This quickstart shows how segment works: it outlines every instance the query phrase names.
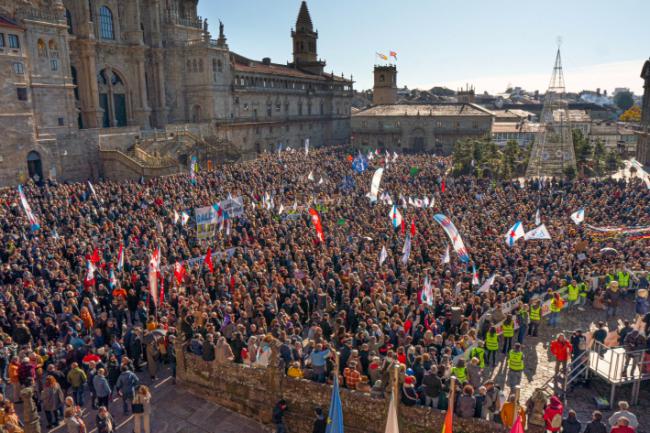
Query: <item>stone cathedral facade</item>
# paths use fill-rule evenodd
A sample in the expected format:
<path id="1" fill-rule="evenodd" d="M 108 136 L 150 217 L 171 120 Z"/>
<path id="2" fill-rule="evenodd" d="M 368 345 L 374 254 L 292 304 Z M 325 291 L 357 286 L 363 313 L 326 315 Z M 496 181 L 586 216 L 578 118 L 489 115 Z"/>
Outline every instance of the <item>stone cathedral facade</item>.
<path id="1" fill-rule="evenodd" d="M 175 139 L 181 144 L 180 131 L 188 131 L 184 137 L 220 143 L 221 148 L 245 158 L 283 146 L 301 146 L 307 137 L 314 146 L 346 143 L 350 135 L 350 108 L 353 80 L 326 70 L 326 63 L 318 57 L 317 45 L 319 34 L 315 29 L 306 2 L 302 3 L 291 35 L 292 61 L 281 64 L 268 59 L 254 60 L 229 50 L 223 24 L 219 22 L 217 38 L 212 38 L 207 21 L 197 15 L 198 0 L 0 0 L 0 127 L 4 131 L 0 143 L 0 185 L 10 185 L 32 179 L 79 180 L 102 177 L 119 178 L 121 174 L 156 173 L 152 168 L 164 160 L 171 166 L 180 148 L 159 143 Z"/>

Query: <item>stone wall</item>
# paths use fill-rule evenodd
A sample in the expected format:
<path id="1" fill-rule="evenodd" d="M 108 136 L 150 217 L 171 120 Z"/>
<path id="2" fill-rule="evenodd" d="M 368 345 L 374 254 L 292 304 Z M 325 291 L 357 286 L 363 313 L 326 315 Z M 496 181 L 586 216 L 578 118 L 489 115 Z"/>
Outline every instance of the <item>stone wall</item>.
<path id="1" fill-rule="evenodd" d="M 248 417 L 266 424 L 271 423 L 272 408 L 279 399 L 285 399 L 288 403 L 289 410 L 285 418 L 289 432 L 311 432 L 315 407 L 321 407 L 327 413 L 332 391 L 332 387 L 306 380 L 289 378 L 278 367 L 260 368 L 251 368 L 231 363 L 223 364 L 203 361 L 200 357 L 187 353 L 181 346 L 177 353 L 177 373 L 179 384 L 202 396 L 206 399 Z M 374 399 L 366 394 L 341 388 L 341 398 L 346 433 L 384 433 L 389 399 Z M 404 433 L 428 433 L 440 431 L 444 420 L 444 413 L 424 407 L 407 407 L 399 405 L 400 431 Z M 454 421 L 454 433 L 506 433 L 507 429 L 499 425 L 489 422 L 456 417 Z"/>

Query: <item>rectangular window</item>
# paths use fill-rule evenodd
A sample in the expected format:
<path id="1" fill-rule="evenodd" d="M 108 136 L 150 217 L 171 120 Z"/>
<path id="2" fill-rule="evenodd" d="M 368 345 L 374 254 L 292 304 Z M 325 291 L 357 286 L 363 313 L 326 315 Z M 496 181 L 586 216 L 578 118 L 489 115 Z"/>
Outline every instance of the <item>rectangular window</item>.
<path id="1" fill-rule="evenodd" d="M 248 103 L 244 103 L 243 106 L 244 111 L 248 111 L 249 109 Z"/>
<path id="2" fill-rule="evenodd" d="M 0 48 L 3 48 L 5 46 L 5 42 L 4 35 L 3 33 L 0 33 Z"/>
<path id="3" fill-rule="evenodd" d="M 65 124 L 65 118 L 63 117 L 59 117 L 58 120 L 58 125 L 60 126 L 64 126 Z"/>
<path id="4" fill-rule="evenodd" d="M 27 95 L 27 88 L 23 87 L 19 87 L 15 90 L 17 90 L 17 99 L 20 101 L 26 101 L 28 100 Z"/>
<path id="5" fill-rule="evenodd" d="M 57 59 L 52 59 L 51 62 L 51 70 L 54 71 L 58 71 L 59 67 L 59 64 Z"/>
<path id="6" fill-rule="evenodd" d="M 20 42 L 18 36 L 14 34 L 9 34 L 8 37 L 9 48 L 19 49 L 20 47 Z"/>
<path id="7" fill-rule="evenodd" d="M 13 64 L 13 67 L 15 74 L 20 75 L 24 74 L 24 65 L 21 63 L 18 62 Z"/>

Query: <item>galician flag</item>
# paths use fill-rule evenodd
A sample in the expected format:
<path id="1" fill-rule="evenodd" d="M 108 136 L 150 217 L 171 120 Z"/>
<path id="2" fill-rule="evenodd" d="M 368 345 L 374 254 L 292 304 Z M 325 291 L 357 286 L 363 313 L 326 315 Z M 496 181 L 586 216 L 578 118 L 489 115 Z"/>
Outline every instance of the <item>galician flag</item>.
<path id="1" fill-rule="evenodd" d="M 422 303 L 426 303 L 428 305 L 432 306 L 433 304 L 433 295 L 432 286 L 429 279 L 429 278 L 428 274 L 425 278 L 424 285 L 421 296 L 421 299 Z"/>
<path id="2" fill-rule="evenodd" d="M 391 217 L 393 227 L 396 228 L 400 227 L 402 223 L 402 216 L 397 207 L 397 205 L 393 205 L 392 210 L 391 208 L 390 219 Z"/>
<path id="3" fill-rule="evenodd" d="M 110 272 L 109 284 L 109 288 L 114 289 L 117 285 L 117 280 L 113 269 L 111 269 Z"/>
<path id="4" fill-rule="evenodd" d="M 506 236 L 506 244 L 511 247 L 512 247 L 519 238 L 524 237 L 525 233 L 521 221 L 517 221 L 509 230 Z"/>
<path id="5" fill-rule="evenodd" d="M 473 271 L 472 276 L 472 285 L 479 285 L 479 279 L 478 272 L 476 269 L 475 265 L 473 263 L 472 268 Z"/>
<path id="6" fill-rule="evenodd" d="M 381 249 L 379 260 L 379 264 L 380 266 L 383 265 L 383 264 L 387 258 L 387 251 L 385 247 L 386 246 L 382 246 L 382 251 Z"/>
<path id="7" fill-rule="evenodd" d="M 330 405 L 327 423 L 326 433 L 344 433 L 343 419 L 342 406 L 339 393 L 338 375 L 334 375 L 334 384 L 332 392 Z"/>
<path id="8" fill-rule="evenodd" d="M 118 271 L 122 271 L 124 266 L 124 248 L 123 244 L 120 244 L 118 255 L 117 263 L 117 267 Z"/>
<path id="9" fill-rule="evenodd" d="M 189 214 L 187 214 L 184 210 L 181 214 L 181 223 L 183 226 L 186 225 L 190 218 Z"/>
<path id="10" fill-rule="evenodd" d="M 584 209 L 581 209 L 570 215 L 572 216 L 570 216 L 572 220 L 576 225 L 580 225 L 584 220 Z"/>
<path id="11" fill-rule="evenodd" d="M 305 156 L 307 156 L 309 152 L 310 139 L 308 138 L 306 138 L 305 141 Z"/>
<path id="12" fill-rule="evenodd" d="M 538 227 L 524 234 L 524 240 L 550 240 L 551 238 L 550 234 L 544 224 L 543 224 Z"/>
<path id="13" fill-rule="evenodd" d="M 484 293 L 488 292 L 493 283 L 494 283 L 496 274 L 494 274 L 485 281 L 481 286 L 477 292 L 478 293 Z"/>
<path id="14" fill-rule="evenodd" d="M 541 224 L 541 220 L 540 211 L 538 208 L 535 215 L 535 225 L 538 226 Z"/>
<path id="15" fill-rule="evenodd" d="M 403 265 L 407 263 L 410 256 L 411 250 L 411 238 L 410 234 L 407 234 L 403 248 L 402 252 L 403 252 L 402 261 Z"/>

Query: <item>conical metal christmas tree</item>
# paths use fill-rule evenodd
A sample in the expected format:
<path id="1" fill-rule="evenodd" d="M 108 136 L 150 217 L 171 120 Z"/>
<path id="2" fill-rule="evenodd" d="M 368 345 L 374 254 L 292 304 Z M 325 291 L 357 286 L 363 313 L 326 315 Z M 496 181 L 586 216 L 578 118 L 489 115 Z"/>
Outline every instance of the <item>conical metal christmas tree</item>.
<path id="1" fill-rule="evenodd" d="M 530 178 L 539 177 L 563 177 L 571 168 L 575 174 L 576 164 L 568 106 L 565 96 L 565 85 L 561 59 L 560 48 L 558 47 L 555 63 L 549 87 L 545 95 L 544 104 L 540 121 L 540 129 L 532 148 L 526 173 L 526 177 Z"/>

